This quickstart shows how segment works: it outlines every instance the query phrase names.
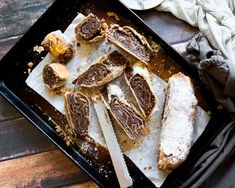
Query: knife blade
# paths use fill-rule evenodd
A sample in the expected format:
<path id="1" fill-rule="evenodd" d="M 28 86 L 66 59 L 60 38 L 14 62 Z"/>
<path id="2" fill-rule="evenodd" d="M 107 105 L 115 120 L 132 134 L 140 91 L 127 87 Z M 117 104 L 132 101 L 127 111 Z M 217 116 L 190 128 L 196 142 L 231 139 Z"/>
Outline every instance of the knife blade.
<path id="1" fill-rule="evenodd" d="M 101 127 L 106 143 L 108 150 L 110 154 L 113 165 L 121 188 L 126 188 L 132 186 L 133 182 L 131 177 L 129 173 L 120 147 L 115 134 L 109 115 L 107 110 L 102 100 L 98 100 L 94 101 L 94 106 L 100 123 Z"/>

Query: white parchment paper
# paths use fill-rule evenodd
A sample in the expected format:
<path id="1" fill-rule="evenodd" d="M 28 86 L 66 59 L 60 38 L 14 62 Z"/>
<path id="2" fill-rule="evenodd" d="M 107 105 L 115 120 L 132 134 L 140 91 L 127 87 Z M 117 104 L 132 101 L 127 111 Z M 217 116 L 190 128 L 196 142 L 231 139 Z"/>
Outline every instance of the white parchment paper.
<path id="1" fill-rule="evenodd" d="M 158 145 L 158 141 L 160 132 L 161 116 L 165 97 L 164 88 L 166 87 L 166 83 L 162 79 L 155 75 L 151 79 L 154 92 L 157 99 L 157 104 L 151 117 L 149 124 L 151 131 L 150 135 L 137 141 L 131 141 L 120 128 L 120 127 L 114 119 L 112 119 L 114 126 L 114 128 L 123 151 L 154 184 L 158 187 L 163 183 L 168 174 L 157 169 Z M 75 87 L 70 83 L 77 75 L 81 71 L 83 70 L 98 57 L 107 53 L 116 48 L 116 47 L 110 44 L 105 40 L 98 43 L 86 45 L 81 42 L 75 53 L 75 55 L 71 61 L 66 65 L 71 74 L 67 82 L 67 87 Z M 26 81 L 27 85 L 37 92 L 59 111 L 63 114 L 65 114 L 64 102 L 62 96 L 56 96 L 49 93 L 42 79 L 42 70 L 45 65 L 53 61 L 53 57 L 48 54 L 34 69 L 28 77 Z M 106 145 L 102 133 L 98 119 L 95 111 L 93 105 L 91 105 L 91 116 L 90 127 L 88 133 L 95 141 L 104 146 Z M 193 142 L 198 138 L 203 131 L 209 120 L 207 113 L 198 106 L 196 118 Z M 74 46 L 76 46 L 74 36 L 74 29 L 79 22 L 85 17 L 79 13 L 69 26 L 64 33 L 70 40 L 74 42 Z M 134 99 L 122 75 L 119 78 L 113 81 L 117 83 L 124 90 L 125 94 L 131 102 L 135 103 Z M 127 58 L 132 61 L 131 57 Z"/>

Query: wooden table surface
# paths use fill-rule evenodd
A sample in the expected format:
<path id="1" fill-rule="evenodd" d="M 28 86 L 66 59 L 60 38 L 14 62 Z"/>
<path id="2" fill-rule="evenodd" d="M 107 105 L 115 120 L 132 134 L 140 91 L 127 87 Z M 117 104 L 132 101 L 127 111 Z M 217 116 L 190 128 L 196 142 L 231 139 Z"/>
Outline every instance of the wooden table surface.
<path id="1" fill-rule="evenodd" d="M 30 123 L 5 100 L 0 95 L 0 187 L 75 187 L 79 188 L 84 187 L 97 187 L 97 185 L 59 150 L 38 130 Z M 0 60 L 7 52 L 22 36 L 39 17 L 55 0 L 0 0 Z M 167 13 L 160 13 L 154 10 L 137 12 L 147 23 L 152 28 L 162 37 L 168 42 L 172 44 L 190 39 L 198 30 L 191 27 L 185 23 L 175 18 L 171 15 Z"/>

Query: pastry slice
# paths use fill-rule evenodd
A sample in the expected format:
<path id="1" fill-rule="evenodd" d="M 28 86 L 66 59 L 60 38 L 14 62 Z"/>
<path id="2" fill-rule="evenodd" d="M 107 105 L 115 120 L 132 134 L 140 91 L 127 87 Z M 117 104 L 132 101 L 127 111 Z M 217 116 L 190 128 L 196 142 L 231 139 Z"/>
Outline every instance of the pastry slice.
<path id="1" fill-rule="evenodd" d="M 178 73 L 169 78 L 166 96 L 164 111 L 162 122 L 162 128 L 160 137 L 159 152 L 158 164 L 158 168 L 164 170 L 170 170 L 174 169 L 180 165 L 187 157 L 189 153 L 191 146 L 193 135 L 193 127 L 195 119 L 196 111 L 197 100 L 194 93 L 194 89 L 190 78 L 181 73 Z"/>
<path id="2" fill-rule="evenodd" d="M 66 63 L 70 60 L 71 60 L 74 54 L 73 46 L 72 44 L 66 36 L 59 30 L 55 31 L 54 31 L 48 34 L 42 42 L 41 44 L 44 48 L 46 50 L 61 63 Z"/>
<path id="3" fill-rule="evenodd" d="M 117 51 L 114 51 L 110 53 L 102 56 L 97 59 L 81 74 L 73 81 L 73 84 L 77 85 L 78 87 L 82 87 L 89 88 L 101 86 L 107 83 L 121 75 L 125 68 L 127 63 L 127 59 L 121 54 Z"/>
<path id="4" fill-rule="evenodd" d="M 151 76 L 149 71 L 141 63 L 137 62 L 131 67 L 126 68 L 124 76 L 126 81 L 130 88 L 144 116 L 148 118 L 151 114 L 156 104 L 156 98 L 153 92 L 151 84 L 150 76 Z"/>
<path id="5" fill-rule="evenodd" d="M 135 30 L 132 28 L 128 26 L 120 27 L 119 25 L 115 24 L 111 26 L 111 27 L 107 32 L 106 34 L 109 41 L 114 44 L 126 51 L 141 61 L 145 63 L 147 63 L 150 61 L 150 57 L 152 50 L 145 37 L 141 35 Z"/>
<path id="6" fill-rule="evenodd" d="M 51 63 L 46 65 L 45 65 L 43 69 L 43 81 L 50 90 L 54 90 L 54 89 L 62 87 L 65 83 L 67 79 L 69 76 L 69 72 L 66 67 L 65 65 L 58 63 Z"/>
<path id="7" fill-rule="evenodd" d="M 125 99 L 124 96 L 123 92 L 120 87 L 116 86 L 118 85 L 109 84 L 101 93 L 102 98 L 106 106 L 110 111 L 113 116 L 117 121 L 122 128 L 129 137 L 131 139 L 136 139 L 140 137 L 140 136 L 144 136 L 149 134 L 149 129 L 148 129 L 144 119 L 134 106 Z"/>
<path id="8" fill-rule="evenodd" d="M 89 112 L 90 114 L 90 109 L 89 102 L 88 98 L 83 94 L 79 92 L 75 93 L 71 92 L 66 92 L 64 95 L 64 100 L 66 112 L 66 117 L 69 125 L 72 129 L 74 131 L 75 135 L 85 136 L 88 134 L 88 130 L 90 122 L 89 117 L 90 117 Z"/>
<path id="9" fill-rule="evenodd" d="M 75 27 L 75 32 L 77 40 L 82 40 L 85 42 L 91 43 L 92 42 L 96 42 L 103 38 L 105 33 L 106 27 L 107 27 L 106 24 L 101 21 L 98 17 L 91 13 Z"/>

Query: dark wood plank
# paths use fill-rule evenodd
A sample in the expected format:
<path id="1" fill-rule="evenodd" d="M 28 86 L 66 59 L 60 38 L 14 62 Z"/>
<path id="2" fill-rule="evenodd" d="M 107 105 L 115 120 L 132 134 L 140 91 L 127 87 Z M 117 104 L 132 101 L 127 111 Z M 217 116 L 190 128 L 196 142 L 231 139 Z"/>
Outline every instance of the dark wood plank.
<path id="1" fill-rule="evenodd" d="M 0 122 L 5 121 L 7 120 L 21 117 L 21 114 L 11 105 L 1 96 L 0 97 Z"/>
<path id="2" fill-rule="evenodd" d="M 40 133 L 39 131 L 23 118 L 15 119 L 21 116 L 0 97 L 0 120 L 5 120 L 0 123 L 0 162 L 0 187 L 54 187 L 70 185 L 75 183 L 79 183 L 69 187 L 92 187 L 98 187 L 91 181 L 80 184 L 80 182 L 87 181 L 88 177 L 82 172 L 58 150 L 54 150 L 55 146 L 50 143 L 45 136 Z M 54 0 L 0 0 L 0 59 L 10 49 L 21 36 L 36 20 Z M 170 43 L 175 43 L 180 41 L 184 41 L 192 37 L 192 31 L 196 32 L 197 30 L 178 20 L 169 14 L 165 13 L 158 13 L 154 10 L 151 11 L 141 12 L 140 15 L 147 23 L 167 41 Z M 22 157 L 20 158 L 14 159 L 17 157 Z M 10 121 L 4 121 L 10 119 Z"/>
<path id="3" fill-rule="evenodd" d="M 178 19 L 169 13 L 159 12 L 154 9 L 150 10 L 141 12 L 139 11 L 136 12 L 149 26 L 152 29 L 160 35 L 163 39 L 172 44 L 188 40 L 194 36 L 198 31 L 198 29 L 194 27 L 190 26 L 190 25 L 183 21 Z"/>
<path id="4" fill-rule="evenodd" d="M 16 119 L 8 121 L 0 122 L 0 161 L 12 159 L 16 157 L 21 157 L 27 155 L 55 149 L 55 147 L 40 131 L 36 129 L 33 125 L 23 118 L 18 118 L 20 119 Z"/>
<path id="5" fill-rule="evenodd" d="M 52 150 L 54 151 L 46 152 L 29 156 L 12 160 L 5 161 L 0 163 L 0 187 L 54 187 L 70 185 L 76 183 L 83 182 L 89 180 L 88 176 L 86 175 L 73 163 L 61 152 L 58 150 Z"/>
<path id="6" fill-rule="evenodd" d="M 0 39 L 1 39 L 14 36 L 25 33 L 25 31 L 29 29 L 29 28 L 42 14 L 54 1 L 55 0 L 1 0 L 0 3 L 0 14 L 1 12 L 0 21 Z"/>
<path id="7" fill-rule="evenodd" d="M 0 39 L 0 59 L 9 51 L 11 47 L 13 47 L 14 44 L 20 39 L 22 35 L 18 35 L 18 36 L 11 37 L 3 39 Z"/>

